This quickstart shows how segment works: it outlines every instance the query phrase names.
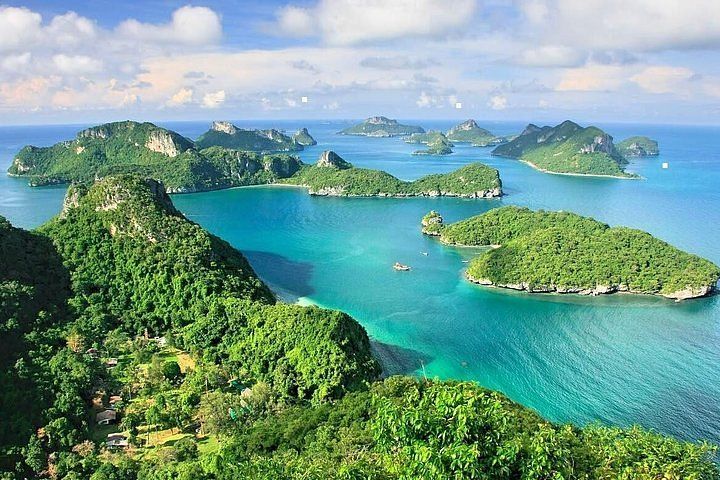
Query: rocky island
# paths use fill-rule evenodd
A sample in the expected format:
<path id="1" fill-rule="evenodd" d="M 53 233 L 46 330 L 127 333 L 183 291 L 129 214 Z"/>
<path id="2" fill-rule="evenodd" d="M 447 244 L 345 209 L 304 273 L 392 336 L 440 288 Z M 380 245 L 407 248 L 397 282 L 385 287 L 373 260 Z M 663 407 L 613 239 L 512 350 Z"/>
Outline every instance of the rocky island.
<path id="1" fill-rule="evenodd" d="M 472 198 L 489 198 L 502 196 L 502 186 L 498 171 L 480 163 L 474 163 L 449 173 L 428 175 L 412 182 L 403 181 L 383 171 L 357 168 L 332 151 L 324 151 L 315 165 L 306 165 L 291 178 L 282 180 L 278 183 L 297 185 L 307 187 L 311 195 L 334 196 L 372 196 L 395 197 L 428 196 L 450 196 Z"/>
<path id="2" fill-rule="evenodd" d="M 508 141 L 505 137 L 496 136 L 489 131 L 480 127 L 473 119 L 470 119 L 454 127 L 447 132 L 446 136 L 449 141 L 460 143 L 471 143 L 472 146 L 483 147 L 497 145 Z"/>
<path id="3" fill-rule="evenodd" d="M 32 186 L 61 183 L 86 182 L 109 175 L 131 173 L 154 178 L 163 182 L 170 193 L 185 193 L 257 184 L 271 183 L 280 178 L 290 176 L 298 170 L 302 164 L 297 158 L 284 154 L 264 154 L 230 149 L 218 146 L 200 149 L 196 143 L 174 132 L 149 123 L 123 121 L 96 126 L 79 132 L 74 140 L 61 142 L 49 147 L 25 146 L 15 157 L 8 171 L 12 175 L 28 177 Z"/>
<path id="4" fill-rule="evenodd" d="M 613 137 L 596 127 L 582 127 L 572 121 L 566 121 L 554 127 L 547 126 L 539 127 L 530 123 L 520 135 L 509 142 L 498 146 L 492 151 L 492 155 L 518 159 L 543 172 L 561 174 L 603 176 L 622 178 L 639 178 L 637 175 L 625 172 L 627 161 L 613 143 Z"/>
<path id="5" fill-rule="evenodd" d="M 302 128 L 295 133 L 292 137 L 293 141 L 297 144 L 304 146 L 313 146 L 317 144 L 317 141 L 311 136 L 306 128 Z"/>
<path id="6" fill-rule="evenodd" d="M 416 133 L 411 135 L 405 139 L 406 143 L 427 145 L 428 149 L 414 151 L 412 155 L 446 155 L 451 154 L 453 145 L 442 132 L 436 131 L 429 131 L 425 133 Z"/>
<path id="7" fill-rule="evenodd" d="M 381 116 L 371 117 L 360 123 L 343 130 L 337 133 L 344 135 L 351 135 L 375 137 L 390 137 L 410 135 L 416 133 L 425 133 L 424 129 L 419 126 L 403 125 L 396 120 Z"/>
<path id="8" fill-rule="evenodd" d="M 214 121 L 210 129 L 199 137 L 195 142 L 197 148 L 202 149 L 214 146 L 218 146 L 233 149 L 266 153 L 273 152 L 289 152 L 302 151 L 305 144 L 312 145 L 314 141 L 305 128 L 296 133 L 294 137 L 290 137 L 275 129 L 260 130 L 256 129 L 242 129 L 229 122 Z M 296 141 L 296 136 L 301 142 Z"/>
<path id="9" fill-rule="evenodd" d="M 658 142 L 645 136 L 632 136 L 618 143 L 617 146 L 618 151 L 625 157 L 636 157 L 655 156 L 659 155 L 659 151 Z"/>
<path id="10" fill-rule="evenodd" d="M 618 292 L 657 295 L 678 300 L 705 296 L 714 291 L 720 276 L 720 268 L 707 260 L 680 250 L 642 231 L 624 227 L 611 227 L 594 219 L 567 212 L 534 211 L 508 205 L 456 223 L 445 225 L 440 214 L 432 211 L 422 219 L 422 233 L 439 237 L 441 242 L 449 245 L 494 247 L 475 257 L 470 263 L 466 272 L 467 279 L 475 283 L 531 292 L 575 293 L 585 295 L 608 294 Z"/>

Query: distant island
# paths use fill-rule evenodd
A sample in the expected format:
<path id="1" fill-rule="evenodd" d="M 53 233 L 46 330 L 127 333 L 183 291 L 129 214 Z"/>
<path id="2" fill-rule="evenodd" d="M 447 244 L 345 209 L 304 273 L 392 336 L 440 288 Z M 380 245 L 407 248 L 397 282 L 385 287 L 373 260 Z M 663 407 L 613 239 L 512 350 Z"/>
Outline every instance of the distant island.
<path id="1" fill-rule="evenodd" d="M 483 147 L 501 144 L 508 140 L 504 137 L 496 136 L 489 131 L 480 127 L 473 119 L 470 119 L 450 129 L 446 134 L 447 139 L 452 142 L 463 143 L 470 143 L 474 146 Z"/>
<path id="2" fill-rule="evenodd" d="M 135 174 L 161 180 L 170 193 L 186 193 L 249 185 L 269 183 L 294 174 L 303 164 L 297 158 L 284 154 L 263 154 L 214 146 L 202 149 L 200 145 L 174 132 L 150 123 L 123 121 L 96 126 L 79 132 L 75 139 L 58 143 L 50 147 L 25 146 L 15 157 L 8 171 L 10 175 L 28 177 L 31 185 L 36 186 L 61 183 L 82 182 L 91 182 L 95 179 L 115 174 Z M 231 134 L 223 133 L 226 137 L 215 138 L 233 138 Z M 225 128 L 216 121 L 215 128 Z M 212 130 L 220 135 L 220 130 Z"/>
<path id="3" fill-rule="evenodd" d="M 659 151 L 658 142 L 645 136 L 632 136 L 618 143 L 616 146 L 619 152 L 626 157 L 636 157 L 655 156 L 659 155 Z"/>
<path id="4" fill-rule="evenodd" d="M 214 121 L 208 131 L 203 134 L 196 140 L 195 144 L 198 149 L 202 149 L 214 146 L 219 146 L 232 149 L 267 153 L 272 152 L 293 152 L 303 150 L 305 145 L 314 145 L 315 141 L 309 134 L 306 129 L 299 130 L 292 138 L 276 129 L 259 130 L 253 129 L 241 129 L 229 122 Z"/>
<path id="5" fill-rule="evenodd" d="M 720 276 L 720 268 L 707 260 L 680 250 L 642 231 L 624 227 L 611 227 L 594 219 L 567 212 L 532 211 L 526 208 L 507 206 L 452 224 L 444 225 L 441 214 L 432 211 L 422 219 L 422 232 L 428 235 L 438 236 L 443 243 L 451 245 L 493 247 L 471 260 L 466 273 L 468 280 L 475 283 L 531 292 L 549 292 L 594 295 L 621 292 L 658 295 L 678 300 L 705 296 L 714 291 Z"/>
<path id="6" fill-rule="evenodd" d="M 310 195 L 333 196 L 374 196 L 397 197 L 422 196 L 449 196 L 473 198 L 488 198 L 502 196 L 502 186 L 498 171 L 480 163 L 473 163 L 450 173 L 429 175 L 411 182 L 402 181 L 384 171 L 357 168 L 332 151 L 323 152 L 315 165 L 306 165 L 293 176 L 277 183 L 297 185 L 308 187 Z"/>
<path id="7" fill-rule="evenodd" d="M 295 133 L 292 138 L 295 143 L 304 147 L 307 146 L 313 146 L 317 144 L 317 141 L 311 136 L 306 128 L 302 128 Z"/>
<path id="8" fill-rule="evenodd" d="M 350 135 L 376 137 L 390 137 L 410 135 L 416 133 L 424 133 L 425 131 L 422 127 L 418 126 L 405 125 L 401 124 L 396 120 L 381 116 L 371 117 L 360 123 L 343 130 L 337 133 L 344 135 Z"/>
<path id="9" fill-rule="evenodd" d="M 547 126 L 539 127 L 530 123 L 520 135 L 509 142 L 498 146 L 492 151 L 492 155 L 518 159 L 539 170 L 549 173 L 580 175 L 607 176 L 621 178 L 640 178 L 636 175 L 624 171 L 628 162 L 613 143 L 613 137 L 596 127 L 582 127 L 571 121 L 566 121 L 554 127 Z"/>

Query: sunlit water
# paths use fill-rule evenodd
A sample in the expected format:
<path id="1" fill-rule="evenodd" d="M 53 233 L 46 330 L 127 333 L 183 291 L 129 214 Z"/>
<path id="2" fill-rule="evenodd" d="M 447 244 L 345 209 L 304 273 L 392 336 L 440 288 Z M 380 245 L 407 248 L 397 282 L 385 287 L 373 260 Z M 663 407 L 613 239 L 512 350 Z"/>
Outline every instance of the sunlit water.
<path id="1" fill-rule="evenodd" d="M 652 297 L 618 295 L 592 298 L 523 294 L 474 286 L 462 279 L 464 264 L 477 250 L 445 247 L 419 233 L 419 220 L 429 209 L 437 209 L 450 222 L 502 205 L 515 204 L 535 208 L 572 210 L 611 223 L 641 228 L 690 252 L 700 254 L 720 264 L 720 128 L 623 125 L 601 125 L 619 140 L 632 134 L 646 134 L 660 141 L 661 157 L 634 161 L 629 168 L 644 177 L 640 181 L 559 176 L 540 173 L 516 161 L 490 157 L 489 149 L 457 146 L 449 157 L 410 156 L 415 147 L 399 140 L 335 136 L 346 122 L 272 122 L 288 131 L 305 125 L 321 144 L 300 153 L 302 158 L 311 163 L 323 149 L 333 149 L 357 166 L 382 169 L 406 180 L 429 173 L 446 172 L 473 161 L 482 161 L 500 170 L 506 196 L 499 200 L 314 198 L 301 189 L 288 187 L 253 187 L 173 197 L 175 204 L 189 217 L 244 251 L 262 278 L 286 301 L 311 302 L 349 312 L 366 327 L 390 371 L 471 380 L 501 391 L 551 419 L 582 424 L 595 420 L 620 425 L 636 423 L 684 438 L 720 441 L 720 296 L 680 303 Z M 0 212 L 18 226 L 35 227 L 60 210 L 64 187 L 29 189 L 25 180 L 0 176 Z M 25 144 L 46 145 L 72 136 L 81 126 L 0 128 L 0 166 L 8 166 L 15 151 Z M 193 138 L 206 129 L 208 123 L 175 123 L 165 125 Z M 523 124 L 486 124 L 497 133 L 517 132 Z M 412 272 L 396 272 L 391 268 L 395 260 L 413 266 Z M 451 122 L 422 122 L 423 126 L 449 128 Z M 269 122 L 236 122 L 241 125 L 267 127 Z M 669 170 L 661 169 L 661 162 L 669 162 Z"/>

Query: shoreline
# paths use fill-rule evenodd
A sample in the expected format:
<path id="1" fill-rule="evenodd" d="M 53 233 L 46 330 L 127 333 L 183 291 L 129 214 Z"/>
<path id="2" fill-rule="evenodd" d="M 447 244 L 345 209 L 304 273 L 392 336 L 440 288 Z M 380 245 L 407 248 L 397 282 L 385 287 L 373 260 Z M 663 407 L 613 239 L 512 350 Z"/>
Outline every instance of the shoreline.
<path id="1" fill-rule="evenodd" d="M 494 154 L 490 155 L 502 158 L 515 160 L 525 164 L 538 171 L 544 173 L 555 175 L 578 177 L 585 177 L 608 178 L 627 180 L 640 180 L 644 178 L 640 176 L 623 176 L 613 175 L 591 174 L 560 172 L 551 171 L 538 166 L 531 162 L 520 158 Z"/>

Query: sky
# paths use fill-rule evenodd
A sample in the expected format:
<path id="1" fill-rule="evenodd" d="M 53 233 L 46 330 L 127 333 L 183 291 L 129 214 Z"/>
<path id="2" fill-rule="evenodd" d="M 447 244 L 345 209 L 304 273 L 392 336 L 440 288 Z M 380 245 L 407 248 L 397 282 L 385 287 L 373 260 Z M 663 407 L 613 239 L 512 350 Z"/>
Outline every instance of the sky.
<path id="1" fill-rule="evenodd" d="M 549 123 L 563 121 L 719 124 L 720 112 L 720 0 L 318 0 L 212 1 L 193 3 L 172 0 L 0 1 L 0 124 L 87 123 L 127 119 L 156 121 L 226 119 L 346 119 L 382 115 L 403 119 L 437 119 L 518 120 Z"/>

